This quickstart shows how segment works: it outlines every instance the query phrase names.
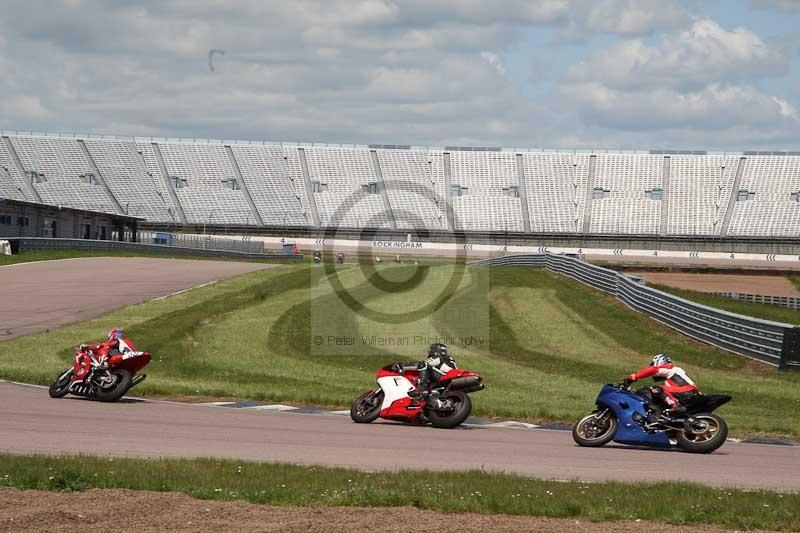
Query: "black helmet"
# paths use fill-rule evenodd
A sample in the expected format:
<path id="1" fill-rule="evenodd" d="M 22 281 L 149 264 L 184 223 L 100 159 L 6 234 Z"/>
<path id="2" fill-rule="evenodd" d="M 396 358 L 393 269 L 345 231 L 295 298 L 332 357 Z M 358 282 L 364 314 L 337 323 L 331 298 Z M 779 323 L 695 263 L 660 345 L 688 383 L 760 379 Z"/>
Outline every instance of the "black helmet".
<path id="1" fill-rule="evenodd" d="M 428 355 L 429 357 L 442 356 L 448 356 L 448 350 L 447 345 L 440 343 L 434 343 L 429 346 L 429 350 Z"/>

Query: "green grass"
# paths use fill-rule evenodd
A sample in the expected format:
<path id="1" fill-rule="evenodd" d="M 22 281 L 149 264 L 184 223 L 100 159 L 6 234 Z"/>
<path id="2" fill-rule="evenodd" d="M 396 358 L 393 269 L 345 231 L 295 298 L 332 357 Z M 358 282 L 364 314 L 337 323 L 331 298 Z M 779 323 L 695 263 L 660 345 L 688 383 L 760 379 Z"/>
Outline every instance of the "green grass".
<path id="1" fill-rule="evenodd" d="M 787 276 L 787 280 L 788 278 L 800 291 L 800 276 L 794 275 L 790 276 Z"/>
<path id="2" fill-rule="evenodd" d="M 766 304 L 742 301 L 707 293 L 681 289 L 655 284 L 647 284 L 652 287 L 701 304 L 732 312 L 762 319 L 793 324 L 800 324 L 800 311 Z"/>
<path id="3" fill-rule="evenodd" d="M 796 438 L 800 435 L 800 373 L 781 372 L 691 340 L 623 306 L 610 296 L 544 270 L 527 268 L 463 269 L 453 265 L 431 266 L 417 271 L 414 267 L 385 265 L 370 273 L 357 264 L 338 268 L 340 288 L 327 284 L 322 267 L 303 264 L 251 273 L 159 301 L 128 307 L 88 322 L 0 343 L 0 378 L 46 384 L 71 363 L 71 348 L 83 341 L 96 340 L 110 327 L 123 324 L 138 347 L 155 353 L 145 382 L 134 390 L 138 395 L 240 399 L 347 407 L 358 394 L 374 386 L 374 370 L 390 361 L 422 358 L 430 338 L 455 337 L 451 350 L 461 366 L 483 374 L 487 389 L 472 396 L 477 416 L 552 421 L 573 421 L 592 409 L 597 392 L 603 383 L 614 382 L 647 363 L 654 352 L 667 351 L 707 392 L 730 393 L 734 400 L 720 409 L 735 436 L 768 436 Z M 397 323 L 370 317 L 372 311 L 387 313 L 410 312 L 429 303 L 427 312 Z M 337 294 L 344 290 L 353 298 L 349 308 Z M 458 345 L 461 338 L 481 340 L 483 344 Z M 372 336 L 388 340 L 389 344 L 371 344 Z M 459 284 L 448 288 L 449 280 L 461 276 Z M 340 339 L 353 339 L 352 344 L 335 344 Z M 318 336 L 325 341 L 319 346 L 312 340 Z M 453 297 L 436 299 L 442 292 Z"/>
<path id="4" fill-rule="evenodd" d="M 68 249 L 38 250 L 29 250 L 13 255 L 0 255 L 0 266 L 14 264 L 53 260 L 92 257 L 143 257 L 210 260 L 256 262 L 264 262 L 273 263 L 278 262 L 297 263 L 299 260 L 279 258 L 275 259 L 258 259 L 231 257 L 219 257 L 185 254 L 171 254 L 167 251 L 163 252 L 150 252 L 131 250 L 87 250 L 66 248 Z"/>
<path id="5" fill-rule="evenodd" d="M 474 471 L 461 473 L 413 471 L 370 473 L 344 469 L 206 459 L 194 460 L 147 460 L 86 457 L 52 457 L 0 455 L 0 487 L 62 491 L 80 491 L 92 488 L 122 488 L 165 492 L 179 491 L 200 499 L 243 500 L 259 504 L 303 506 L 364 506 L 387 507 L 412 505 L 418 508 L 449 512 L 468 512 L 586 519 L 594 521 L 617 520 L 644 520 L 688 525 L 710 524 L 739 529 L 800 530 L 800 495 L 712 488 L 693 484 L 673 483 L 644 484 L 559 482 Z"/>

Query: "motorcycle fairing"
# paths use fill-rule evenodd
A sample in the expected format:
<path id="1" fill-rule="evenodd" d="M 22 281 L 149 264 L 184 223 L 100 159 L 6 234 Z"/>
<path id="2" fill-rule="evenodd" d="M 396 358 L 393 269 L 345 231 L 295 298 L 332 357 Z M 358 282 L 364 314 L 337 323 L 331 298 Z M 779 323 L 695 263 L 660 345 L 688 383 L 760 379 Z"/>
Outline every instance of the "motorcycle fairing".
<path id="1" fill-rule="evenodd" d="M 453 379 L 461 377 L 477 376 L 477 374 L 469 371 L 455 368 L 448 370 L 443 376 L 439 377 L 438 382 L 442 382 Z"/>
<path id="2" fill-rule="evenodd" d="M 623 444 L 670 447 L 669 437 L 663 432 L 650 433 L 646 432 L 642 425 L 634 419 L 635 414 L 640 420 L 649 418 L 646 408 L 647 399 L 630 391 L 621 390 L 607 383 L 601 390 L 596 402 L 599 407 L 606 407 L 612 410 L 618 422 L 614 441 Z"/>
<path id="3" fill-rule="evenodd" d="M 705 413 L 710 413 L 722 405 L 730 401 L 732 397 L 728 395 L 712 394 L 701 394 L 689 400 L 685 406 L 687 410 L 690 414 Z"/>
<path id="4" fill-rule="evenodd" d="M 396 375 L 385 375 L 377 378 L 377 383 L 384 394 L 384 398 L 381 408 L 380 416 L 383 418 L 397 420 L 405 422 L 415 422 L 418 418 L 421 410 L 421 406 L 412 406 L 412 400 L 409 396 L 408 393 L 416 388 L 412 382 L 404 376 Z"/>

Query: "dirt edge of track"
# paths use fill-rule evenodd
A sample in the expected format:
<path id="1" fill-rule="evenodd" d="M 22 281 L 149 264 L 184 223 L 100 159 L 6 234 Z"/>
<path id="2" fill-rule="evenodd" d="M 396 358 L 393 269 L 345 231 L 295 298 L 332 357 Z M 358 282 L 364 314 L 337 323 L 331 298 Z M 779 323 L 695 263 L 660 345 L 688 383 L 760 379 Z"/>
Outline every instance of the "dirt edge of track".
<path id="1" fill-rule="evenodd" d="M 650 522 L 624 521 L 592 522 L 570 518 L 556 518 L 468 513 L 446 513 L 409 507 L 303 507 L 262 505 L 240 501 L 200 500 L 180 492 L 157 492 L 120 489 L 95 489 L 71 493 L 0 488 L 0 531 L 29 531 L 34 530 L 55 532 L 128 530 L 133 531 L 274 531 L 329 532 L 374 531 L 378 523 L 382 531 L 431 531 L 431 524 L 445 524 L 450 531 L 525 531 L 570 532 L 577 531 L 610 532 L 658 531 L 673 532 L 716 532 L 725 530 L 714 526 L 679 526 Z M 107 506 L 97 502 L 112 502 L 111 513 Z"/>

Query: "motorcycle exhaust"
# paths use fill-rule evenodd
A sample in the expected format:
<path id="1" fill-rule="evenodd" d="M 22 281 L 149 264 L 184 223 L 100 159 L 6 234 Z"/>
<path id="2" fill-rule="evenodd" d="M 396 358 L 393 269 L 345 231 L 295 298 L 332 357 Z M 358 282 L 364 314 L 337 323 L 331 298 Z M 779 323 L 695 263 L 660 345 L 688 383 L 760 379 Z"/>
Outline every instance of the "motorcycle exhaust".
<path id="1" fill-rule="evenodd" d="M 131 388 L 136 385 L 140 383 L 146 379 L 146 374 L 140 374 L 142 375 L 138 375 L 133 378 L 131 384 Z"/>
<path id="2" fill-rule="evenodd" d="M 466 377 L 461 377 L 451 380 L 449 385 L 449 389 L 454 390 L 462 390 L 468 387 L 473 387 L 480 384 L 481 378 L 477 376 L 470 376 Z"/>
<path id="3" fill-rule="evenodd" d="M 484 389 L 485 387 L 484 383 L 480 383 L 471 387 L 470 387 L 459 389 L 460 392 L 466 393 L 470 393 L 479 391 Z"/>

